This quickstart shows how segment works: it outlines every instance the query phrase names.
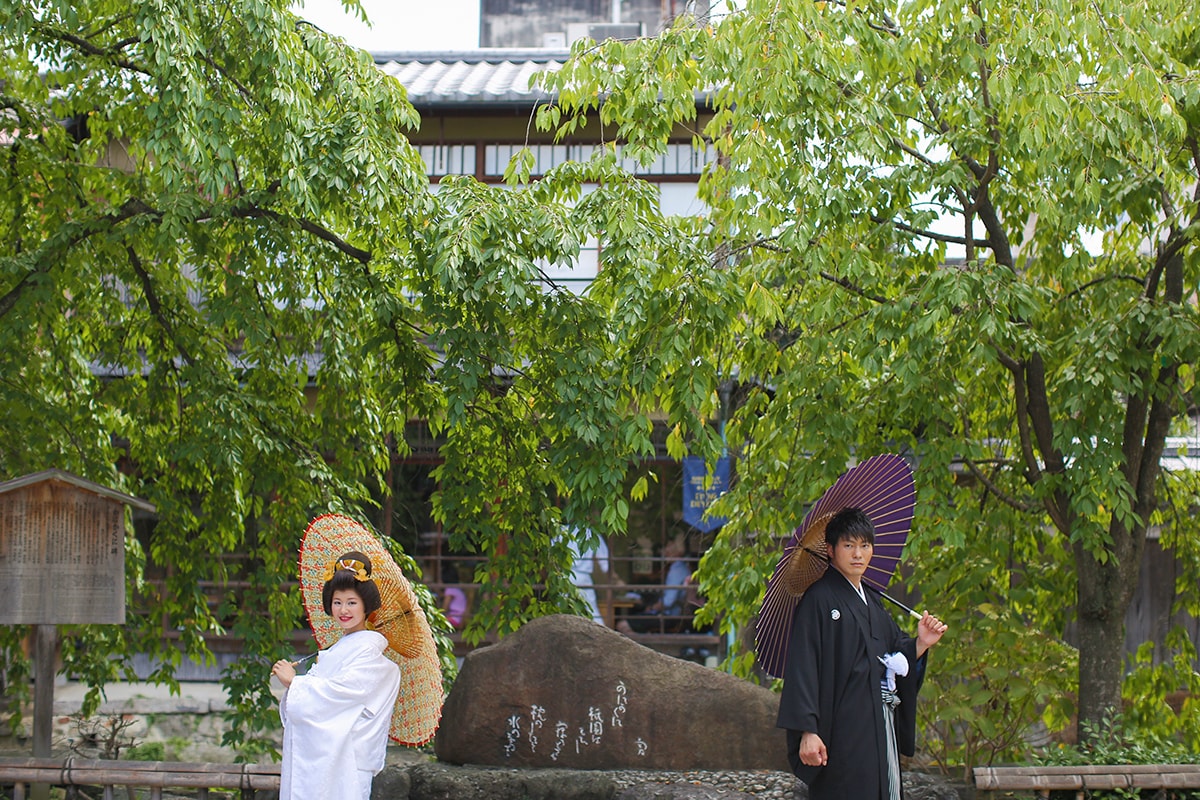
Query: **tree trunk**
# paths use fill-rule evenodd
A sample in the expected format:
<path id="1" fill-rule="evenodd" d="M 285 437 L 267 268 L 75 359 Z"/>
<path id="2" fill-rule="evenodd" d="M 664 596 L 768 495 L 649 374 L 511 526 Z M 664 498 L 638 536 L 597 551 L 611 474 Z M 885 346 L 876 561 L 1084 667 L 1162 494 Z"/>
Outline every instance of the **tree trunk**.
<path id="1" fill-rule="evenodd" d="M 1076 542 L 1078 635 L 1079 655 L 1078 739 L 1081 743 L 1090 736 L 1100 735 L 1105 718 L 1121 706 L 1121 687 L 1124 671 L 1125 617 L 1137 583 L 1140 559 L 1132 558 L 1133 553 L 1111 554 L 1104 564 L 1099 561 L 1080 544 Z"/>

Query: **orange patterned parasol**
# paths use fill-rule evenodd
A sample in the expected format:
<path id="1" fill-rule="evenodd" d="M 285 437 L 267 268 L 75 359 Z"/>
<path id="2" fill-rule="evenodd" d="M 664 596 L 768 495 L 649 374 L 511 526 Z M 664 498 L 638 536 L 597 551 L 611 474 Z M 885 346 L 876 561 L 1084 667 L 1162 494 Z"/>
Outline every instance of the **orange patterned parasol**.
<path id="1" fill-rule="evenodd" d="M 300 552 L 299 571 L 303 600 L 314 635 L 321 650 L 331 646 L 342 636 L 342 629 L 333 618 L 324 613 L 322 595 L 326 569 L 333 560 L 350 551 L 360 551 L 372 561 L 372 577 L 380 591 L 382 606 L 368 617 L 368 626 L 384 635 L 389 644 L 383 653 L 400 667 L 401 685 L 392 716 L 390 738 L 397 743 L 417 747 L 432 739 L 440 721 L 443 696 L 443 688 L 439 657 L 430 626 L 411 586 L 378 537 L 356 521 L 343 515 L 330 514 L 314 518 L 305 532 Z"/>

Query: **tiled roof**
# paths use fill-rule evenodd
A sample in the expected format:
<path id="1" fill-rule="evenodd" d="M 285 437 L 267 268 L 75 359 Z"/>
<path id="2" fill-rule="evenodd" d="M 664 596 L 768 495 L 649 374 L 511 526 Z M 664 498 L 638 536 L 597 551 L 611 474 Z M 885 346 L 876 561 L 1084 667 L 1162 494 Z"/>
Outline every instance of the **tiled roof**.
<path id="1" fill-rule="evenodd" d="M 456 105 L 491 105 L 511 103 L 524 104 L 549 99 L 548 93 L 530 88 L 530 79 L 537 72 L 560 69 L 568 55 L 567 51 L 540 49 L 508 49 L 495 48 L 465 51 L 374 53 L 375 61 L 384 72 L 397 78 L 407 89 L 410 101 L 417 107 Z"/>

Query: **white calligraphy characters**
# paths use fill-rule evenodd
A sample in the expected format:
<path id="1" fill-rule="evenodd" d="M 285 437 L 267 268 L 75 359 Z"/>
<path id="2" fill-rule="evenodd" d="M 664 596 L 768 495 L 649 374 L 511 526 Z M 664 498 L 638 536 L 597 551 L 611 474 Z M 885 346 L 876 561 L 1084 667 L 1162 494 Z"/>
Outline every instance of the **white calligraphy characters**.
<path id="1" fill-rule="evenodd" d="M 534 704 L 531 708 L 529 734 L 530 750 L 536 752 L 538 741 L 537 732 L 542 727 L 545 720 L 545 708 Z"/>
<path id="2" fill-rule="evenodd" d="M 576 732 L 572 744 L 576 755 L 583 753 L 587 748 L 600 745 L 604 739 L 606 714 L 604 707 L 589 704 L 583 724 L 573 725 L 564 720 L 556 720 L 553 729 L 553 746 L 549 755 L 551 760 L 556 762 L 563 757 L 568 745 L 569 732 L 573 727 Z M 530 753 L 536 753 L 539 745 L 539 733 L 548 721 L 546 707 L 536 704 L 531 706 L 527 722 L 521 714 L 514 714 L 507 719 L 503 748 L 506 759 L 513 757 L 521 746 L 522 739 L 526 742 Z M 615 696 L 609 719 L 609 728 L 622 728 L 628 707 L 628 687 L 620 680 L 615 687 Z M 648 750 L 648 743 L 638 737 L 635 743 L 638 756 L 645 756 Z"/>
<path id="3" fill-rule="evenodd" d="M 565 744 L 568 724 L 562 721 L 558 721 L 555 726 L 555 746 L 551 756 L 552 760 L 557 761 L 562 749 Z"/>
<path id="4" fill-rule="evenodd" d="M 619 682 L 616 688 L 617 700 L 612 712 L 611 727 L 622 727 L 622 721 L 626 707 L 626 701 L 627 689 L 623 682 Z"/>
<path id="5" fill-rule="evenodd" d="M 518 740 L 520 739 L 520 725 L 521 719 L 519 715 L 514 715 L 509 717 L 508 722 L 508 729 L 504 749 L 506 757 L 511 757 L 516 750 Z"/>

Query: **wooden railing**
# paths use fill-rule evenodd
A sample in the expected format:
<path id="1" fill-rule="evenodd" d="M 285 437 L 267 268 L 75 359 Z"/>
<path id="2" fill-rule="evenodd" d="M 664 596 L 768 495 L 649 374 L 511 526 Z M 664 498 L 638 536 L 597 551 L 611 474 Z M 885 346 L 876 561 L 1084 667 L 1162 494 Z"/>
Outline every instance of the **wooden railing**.
<path id="1" fill-rule="evenodd" d="M 1200 789 L 1200 764 L 1161 764 L 1157 765 L 1103 765 L 976 767 L 973 771 L 977 792 L 1031 792 L 1045 798 L 1052 792 L 1074 791 L 1080 800 L 1098 791 L 1115 790 L 1140 791 Z"/>
<path id="2" fill-rule="evenodd" d="M 676 655 L 689 648 L 709 651 L 713 655 L 723 658 L 725 645 L 722 637 L 711 631 L 699 631 L 692 625 L 696 605 L 690 584 L 645 583 L 633 584 L 600 581 L 593 585 L 605 625 L 616 630 L 620 621 L 628 621 L 634 628 L 631 638 L 646 646 Z M 654 600 L 668 590 L 682 592 L 683 608 L 673 613 L 653 614 L 637 611 L 638 604 L 628 597 L 629 592 L 645 592 Z M 231 633 L 204 633 L 203 638 L 214 654 L 244 653 L 245 644 Z M 226 591 L 240 592 L 250 587 L 246 581 L 231 580 L 223 583 L 201 582 L 200 586 L 208 596 L 210 608 L 215 611 Z M 463 590 L 468 600 L 465 619 L 469 619 L 475 608 L 477 595 L 482 589 L 481 584 L 460 582 L 452 584 L 432 582 L 427 585 L 439 598 L 449 585 Z M 311 632 L 302 620 L 297 620 L 297 627 L 287 636 L 291 647 L 298 653 L 309 653 L 314 646 Z M 464 656 L 475 647 L 464 643 L 460 631 L 451 634 L 456 656 Z M 204 672 L 203 676 L 190 675 L 192 680 L 217 680 L 221 667 L 196 667 L 193 671 Z M 168 641 L 180 638 L 181 634 L 164 619 L 162 625 L 162 637 Z M 147 581 L 162 590 L 162 583 L 160 579 Z M 482 643 L 489 644 L 496 640 L 488 635 Z M 290 590 L 298 584 L 283 584 L 284 590 Z"/>
<path id="3" fill-rule="evenodd" d="M 200 800 L 206 800 L 210 789 L 240 790 L 242 797 L 249 800 L 257 790 L 278 791 L 280 783 L 279 765 L 92 760 L 70 757 L 54 758 L 0 759 L 0 787 L 12 786 L 12 800 L 25 800 L 27 789 L 34 785 L 102 787 L 104 800 L 116 800 L 115 787 L 149 788 L 151 800 L 161 800 L 164 788 L 195 789 Z"/>

